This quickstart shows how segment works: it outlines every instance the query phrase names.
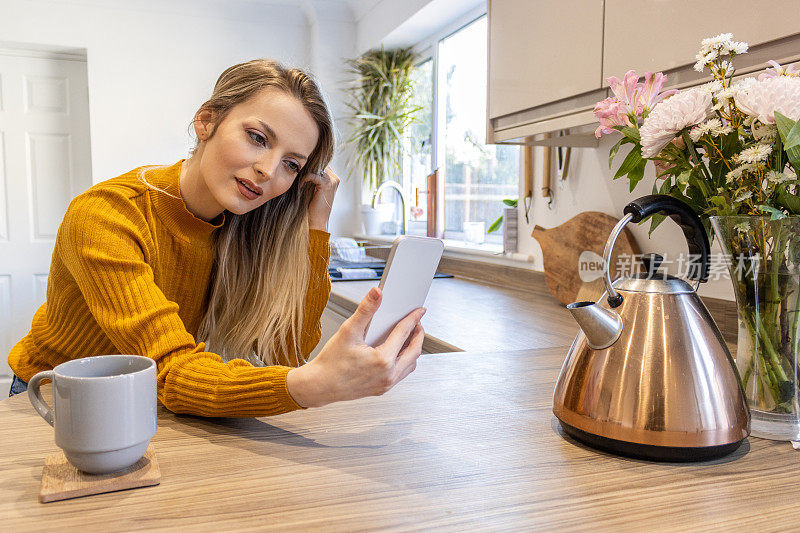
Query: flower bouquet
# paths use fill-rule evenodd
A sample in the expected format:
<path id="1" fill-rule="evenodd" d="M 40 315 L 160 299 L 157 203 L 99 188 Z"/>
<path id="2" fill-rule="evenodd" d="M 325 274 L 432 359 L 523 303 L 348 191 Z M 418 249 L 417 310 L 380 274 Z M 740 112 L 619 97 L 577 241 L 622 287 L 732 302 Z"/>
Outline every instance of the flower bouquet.
<path id="1" fill-rule="evenodd" d="M 632 145 L 613 178 L 628 177 L 631 192 L 642 179 L 647 161 L 654 161 L 657 178 L 652 192 L 671 195 L 689 204 L 720 240 L 734 286 L 739 313 L 739 342 L 736 360 L 753 419 L 753 435 L 795 440 L 800 439 L 800 405 L 798 396 L 800 337 L 800 185 L 797 177 L 800 166 L 800 71 L 771 61 L 768 68 L 756 76 L 735 80 L 734 58 L 747 52 L 748 44 L 733 41 L 730 33 L 703 40 L 694 69 L 711 71 L 711 82 L 684 90 L 662 90 L 667 78 L 661 73 L 646 73 L 642 83 L 634 71 L 627 72 L 622 80 L 614 77 L 607 78 L 614 95 L 596 104 L 597 137 L 617 131 L 623 136 L 610 150 L 609 166 L 623 145 Z M 665 217 L 656 215 L 651 220 L 651 233 Z"/>

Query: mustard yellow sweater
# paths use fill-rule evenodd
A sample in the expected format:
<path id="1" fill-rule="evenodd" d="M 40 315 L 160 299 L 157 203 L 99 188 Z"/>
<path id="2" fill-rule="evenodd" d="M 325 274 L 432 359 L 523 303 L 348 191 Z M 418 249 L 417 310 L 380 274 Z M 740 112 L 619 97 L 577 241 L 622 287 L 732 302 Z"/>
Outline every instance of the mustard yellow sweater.
<path id="1" fill-rule="evenodd" d="M 38 371 L 49 369 L 67 360 L 101 354 L 140 354 L 157 361 L 159 399 L 170 411 L 208 416 L 266 416 L 299 409 L 286 389 L 286 374 L 296 362 L 282 356 L 281 366 L 256 367 L 238 358 L 224 364 L 220 356 L 204 350 L 204 343 L 196 343 L 194 336 L 205 312 L 214 252 L 211 234 L 224 223 L 224 213 L 216 226 L 192 216 L 178 194 L 181 161 L 169 167 L 150 170 L 147 175 L 148 182 L 175 195 L 177 199 L 149 188 L 137 178 L 139 168 L 91 187 L 72 201 L 58 231 L 48 280 L 46 301 L 35 314 L 29 334 L 13 347 L 7 360 L 14 373 L 26 382 Z M 306 304 L 300 344 L 304 356 L 308 355 L 321 338 L 320 319 L 330 292 L 327 264 L 330 252 L 327 232 L 311 230 L 309 255 L 312 273 L 305 300 Z"/>

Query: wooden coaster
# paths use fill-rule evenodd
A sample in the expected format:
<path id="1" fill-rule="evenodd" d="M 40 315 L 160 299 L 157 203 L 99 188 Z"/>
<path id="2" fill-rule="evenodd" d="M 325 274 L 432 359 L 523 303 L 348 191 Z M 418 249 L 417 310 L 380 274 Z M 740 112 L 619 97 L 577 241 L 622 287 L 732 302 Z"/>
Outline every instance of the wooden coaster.
<path id="1" fill-rule="evenodd" d="M 39 497 L 40 503 L 45 503 L 84 496 L 155 485 L 160 483 L 161 475 L 152 445 L 150 445 L 142 458 L 134 464 L 127 468 L 118 472 L 94 475 L 82 472 L 69 463 L 63 452 L 52 454 L 47 457 L 43 468 L 41 488 Z"/>

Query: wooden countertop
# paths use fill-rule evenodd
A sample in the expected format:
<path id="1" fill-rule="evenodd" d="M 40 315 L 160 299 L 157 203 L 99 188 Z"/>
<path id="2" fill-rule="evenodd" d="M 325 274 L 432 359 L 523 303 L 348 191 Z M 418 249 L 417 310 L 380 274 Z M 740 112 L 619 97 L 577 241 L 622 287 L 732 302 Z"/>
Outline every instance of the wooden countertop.
<path id="1" fill-rule="evenodd" d="M 426 341 L 422 349 L 430 353 L 453 351 L 490 351 L 544 348 L 569 345 L 578 331 L 578 327 L 567 310 L 548 292 L 545 286 L 532 284 L 529 290 L 499 286 L 456 277 L 434 279 L 426 302 L 427 312 L 422 322 L 426 332 Z M 370 289 L 378 284 L 378 280 L 372 281 L 333 282 L 330 301 L 350 314 Z"/>
<path id="2" fill-rule="evenodd" d="M 797 521 L 799 454 L 788 444 L 752 438 L 727 459 L 695 464 L 662 464 L 623 458 L 594 451 L 564 437 L 551 411 L 553 385 L 565 351 L 564 347 L 500 353 L 464 353 L 422 356 L 416 371 L 386 395 L 259 419 L 205 419 L 159 411 L 159 429 L 153 441 L 162 474 L 161 485 L 46 504 L 36 501 L 45 456 L 55 451 L 52 429 L 34 412 L 25 394 L 0 402 L 0 516 L 5 530 L 160 530 L 165 529 L 230 531 L 255 529 L 348 531 L 357 530 L 512 530 L 535 531 L 598 530 L 785 530 Z"/>

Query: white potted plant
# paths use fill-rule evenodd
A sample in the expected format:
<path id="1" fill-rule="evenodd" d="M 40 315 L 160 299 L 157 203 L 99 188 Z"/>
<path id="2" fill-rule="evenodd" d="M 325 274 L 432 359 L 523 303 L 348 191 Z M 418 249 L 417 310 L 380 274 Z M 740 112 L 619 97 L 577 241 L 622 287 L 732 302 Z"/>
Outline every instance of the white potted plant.
<path id="1" fill-rule="evenodd" d="M 348 141 L 354 145 L 354 160 L 351 166 L 362 175 L 362 201 L 361 214 L 366 234 L 378 234 L 385 217 L 393 215 L 393 206 L 375 209 L 371 205 L 373 193 L 383 181 L 395 178 L 399 175 L 403 135 L 419 108 L 411 103 L 412 89 L 412 73 L 417 58 L 410 48 L 389 50 L 372 50 L 349 62 L 352 72 L 358 76 L 358 85 L 349 104 L 354 130 Z"/>

